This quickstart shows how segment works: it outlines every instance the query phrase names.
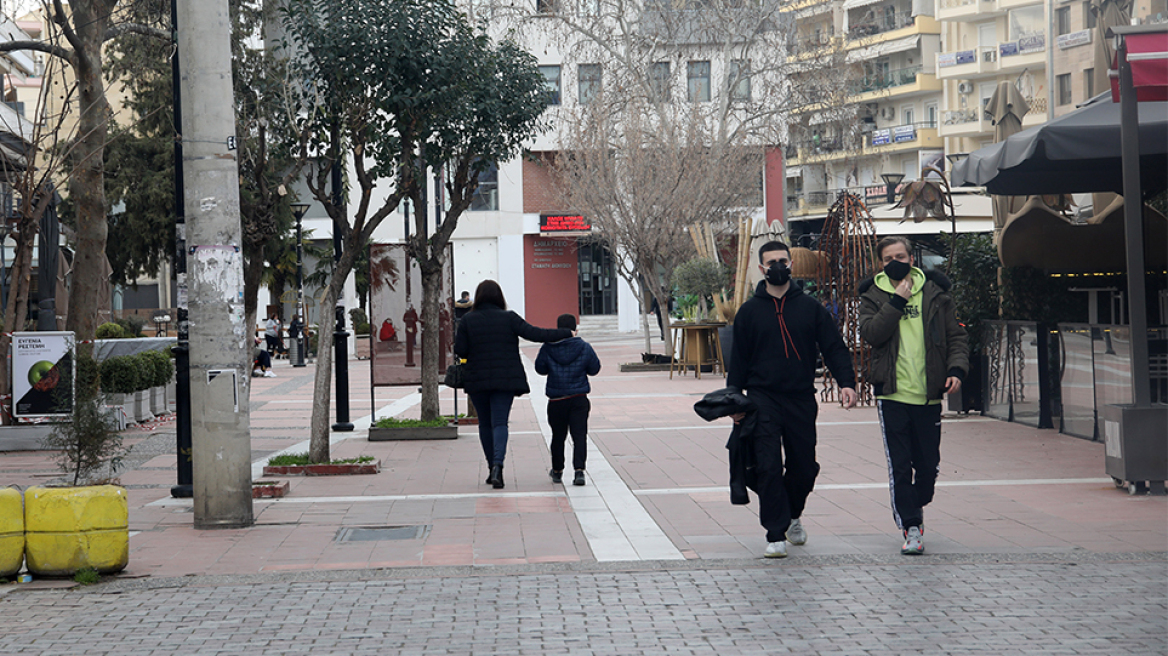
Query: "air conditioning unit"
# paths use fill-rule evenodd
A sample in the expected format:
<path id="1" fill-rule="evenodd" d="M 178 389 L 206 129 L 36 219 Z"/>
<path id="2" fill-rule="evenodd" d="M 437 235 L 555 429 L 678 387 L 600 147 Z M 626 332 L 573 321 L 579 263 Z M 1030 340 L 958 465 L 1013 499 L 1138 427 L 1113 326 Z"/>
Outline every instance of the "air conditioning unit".
<path id="1" fill-rule="evenodd" d="M 958 92 L 962 94 L 968 94 L 972 93 L 974 89 L 972 83 L 968 81 L 960 81 L 958 84 Z"/>
<path id="2" fill-rule="evenodd" d="M 895 109 L 892 107 L 883 107 L 880 112 L 881 117 L 885 119 L 893 119 L 895 116 Z"/>

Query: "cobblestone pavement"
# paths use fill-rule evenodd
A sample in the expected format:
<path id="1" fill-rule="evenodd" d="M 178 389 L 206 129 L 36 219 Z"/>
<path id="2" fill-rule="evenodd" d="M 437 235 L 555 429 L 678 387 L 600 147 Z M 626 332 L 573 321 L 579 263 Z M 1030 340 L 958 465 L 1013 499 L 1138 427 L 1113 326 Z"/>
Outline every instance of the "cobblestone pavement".
<path id="1" fill-rule="evenodd" d="M 0 654 L 312 654 L 753 654 L 1012 654 L 1163 654 L 1168 652 L 1168 606 L 1165 599 L 1168 564 L 1162 554 L 1083 554 L 1004 559 L 992 556 L 806 558 L 775 563 L 758 561 L 663 561 L 607 566 L 600 564 L 309 572 L 249 576 L 122 580 L 81 590 L 25 591 L 0 596 Z"/>

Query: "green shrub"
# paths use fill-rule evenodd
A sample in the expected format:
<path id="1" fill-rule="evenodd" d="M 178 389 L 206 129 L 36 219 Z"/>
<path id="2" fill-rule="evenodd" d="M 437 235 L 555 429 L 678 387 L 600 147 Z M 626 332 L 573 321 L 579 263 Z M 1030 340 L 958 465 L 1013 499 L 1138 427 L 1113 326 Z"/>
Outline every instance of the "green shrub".
<path id="1" fill-rule="evenodd" d="M 268 466 L 291 466 L 317 464 L 312 463 L 307 452 L 302 453 L 288 454 L 273 456 L 268 460 Z M 359 464 L 368 462 L 372 462 L 375 458 L 366 455 L 347 459 L 337 459 L 331 460 L 329 464 Z"/>
<path id="2" fill-rule="evenodd" d="M 96 339 L 119 339 L 125 337 L 125 332 L 121 325 L 112 322 L 108 322 L 98 326 L 95 332 Z"/>
<path id="3" fill-rule="evenodd" d="M 139 354 L 140 362 L 146 371 L 149 382 L 148 387 L 158 387 L 167 385 L 174 373 L 174 367 L 170 357 L 159 351 L 151 350 Z"/>
<path id="4" fill-rule="evenodd" d="M 69 420 L 55 424 L 51 433 L 42 440 L 48 450 L 57 452 L 56 461 L 59 467 L 70 476 L 72 485 L 109 482 L 122 464 L 124 451 L 114 418 L 105 408 L 95 386 L 78 384 Z M 93 359 L 84 355 L 79 357 L 78 379 L 90 374 L 82 373 L 88 369 L 91 373 L 94 366 L 82 364 Z M 111 373 L 118 371 L 119 363 L 110 368 Z M 107 360 L 101 368 L 104 373 Z"/>
<path id="5" fill-rule="evenodd" d="M 77 571 L 74 575 L 74 581 L 83 585 L 90 585 L 98 583 L 101 577 L 98 571 L 90 566 Z"/>
<path id="6" fill-rule="evenodd" d="M 364 310 L 360 308 L 352 308 L 349 312 L 354 329 L 355 335 L 367 335 L 371 333 L 372 327 Z"/>
<path id="7" fill-rule="evenodd" d="M 133 356 L 117 356 L 108 359 L 101 363 L 100 367 L 101 389 L 106 393 L 113 393 L 128 394 L 139 390 L 141 371 L 138 359 Z"/>
<path id="8" fill-rule="evenodd" d="M 382 428 L 419 427 L 442 427 L 449 425 L 450 417 L 442 417 L 432 420 L 406 419 L 399 419 L 391 417 L 378 419 L 373 427 Z"/>
<path id="9" fill-rule="evenodd" d="M 82 394 L 83 389 L 92 393 L 96 393 L 98 389 L 100 381 L 100 375 L 98 362 L 89 355 L 82 354 L 78 354 L 77 360 L 76 377 L 75 381 L 78 397 Z"/>
<path id="10" fill-rule="evenodd" d="M 142 329 L 147 321 L 135 315 L 130 315 L 125 317 L 121 318 L 116 321 L 123 329 L 124 337 L 143 337 Z"/>

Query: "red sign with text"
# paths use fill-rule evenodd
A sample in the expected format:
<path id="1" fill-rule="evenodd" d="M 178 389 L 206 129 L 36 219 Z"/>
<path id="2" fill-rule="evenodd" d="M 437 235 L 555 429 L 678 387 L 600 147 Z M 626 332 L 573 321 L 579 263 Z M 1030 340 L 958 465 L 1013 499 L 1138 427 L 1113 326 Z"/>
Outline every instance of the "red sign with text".
<path id="1" fill-rule="evenodd" d="M 591 224 L 582 215 L 540 214 L 540 231 L 545 233 L 560 232 L 590 232 L 592 228 Z"/>

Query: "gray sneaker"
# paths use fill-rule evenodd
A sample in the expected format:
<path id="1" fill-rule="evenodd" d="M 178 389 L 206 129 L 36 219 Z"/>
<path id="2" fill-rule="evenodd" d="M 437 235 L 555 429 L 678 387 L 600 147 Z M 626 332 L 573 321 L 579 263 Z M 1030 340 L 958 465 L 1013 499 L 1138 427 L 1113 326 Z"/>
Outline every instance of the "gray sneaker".
<path id="1" fill-rule="evenodd" d="M 911 526 L 905 532 L 905 541 L 902 547 L 902 554 L 907 555 L 919 555 L 924 553 L 923 534 L 922 528 L 917 526 Z"/>
<path id="2" fill-rule="evenodd" d="M 786 534 L 787 541 L 794 545 L 804 545 L 808 538 L 807 533 L 802 524 L 800 519 L 797 518 L 792 520 Z"/>
<path id="3" fill-rule="evenodd" d="M 768 544 L 763 555 L 767 558 L 784 558 L 788 556 L 786 542 L 782 541 L 768 543 Z"/>

